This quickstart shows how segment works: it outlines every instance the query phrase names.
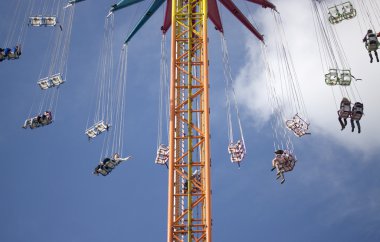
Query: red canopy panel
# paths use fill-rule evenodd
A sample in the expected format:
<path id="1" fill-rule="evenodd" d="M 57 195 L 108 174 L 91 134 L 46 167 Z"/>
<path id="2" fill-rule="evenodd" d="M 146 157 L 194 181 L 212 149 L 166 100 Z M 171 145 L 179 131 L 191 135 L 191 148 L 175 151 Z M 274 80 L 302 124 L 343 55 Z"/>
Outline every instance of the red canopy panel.
<path id="1" fill-rule="evenodd" d="M 238 8 L 231 0 L 219 0 L 237 19 L 253 33 L 257 38 L 263 42 L 264 42 L 263 34 L 262 36 L 258 31 L 249 21 L 244 15 Z"/>
<path id="2" fill-rule="evenodd" d="M 165 34 L 170 27 L 171 25 L 171 18 L 172 4 L 172 0 L 167 0 L 166 3 L 167 1 L 165 13 L 163 26 L 161 28 L 162 32 Z"/>
<path id="3" fill-rule="evenodd" d="M 216 0 L 208 0 L 208 16 L 215 26 L 215 29 L 223 33 L 223 28 L 219 12 L 218 7 Z"/>
<path id="4" fill-rule="evenodd" d="M 247 1 L 258 4 L 265 8 L 269 7 L 270 8 L 274 10 L 276 10 L 276 6 L 270 2 L 266 0 L 247 0 Z"/>

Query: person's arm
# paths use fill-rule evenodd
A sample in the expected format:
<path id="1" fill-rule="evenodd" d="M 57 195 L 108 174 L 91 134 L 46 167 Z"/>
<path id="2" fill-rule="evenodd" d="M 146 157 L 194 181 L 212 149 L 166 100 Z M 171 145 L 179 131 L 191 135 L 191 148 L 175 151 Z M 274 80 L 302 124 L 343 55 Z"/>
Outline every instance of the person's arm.
<path id="1" fill-rule="evenodd" d="M 129 159 L 133 157 L 131 156 L 130 156 L 123 158 L 119 158 L 119 160 L 124 161 L 128 160 Z"/>

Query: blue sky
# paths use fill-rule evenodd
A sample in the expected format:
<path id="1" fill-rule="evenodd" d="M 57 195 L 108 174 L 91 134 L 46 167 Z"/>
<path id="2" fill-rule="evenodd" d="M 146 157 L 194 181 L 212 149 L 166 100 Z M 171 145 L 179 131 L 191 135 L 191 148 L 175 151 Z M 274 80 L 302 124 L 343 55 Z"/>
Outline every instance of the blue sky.
<path id="1" fill-rule="evenodd" d="M 77 242 L 118 241 L 151 242 L 166 241 L 167 182 L 167 168 L 154 165 L 157 131 L 160 52 L 162 9 L 142 28 L 129 45 L 126 108 L 125 153 L 133 155 L 133 160 L 121 165 L 108 177 L 95 177 L 91 172 L 99 160 L 103 136 L 89 143 L 84 133 L 93 95 L 95 75 L 102 42 L 104 19 L 113 1 L 93 1 L 89 0 L 77 5 L 75 14 L 68 66 L 67 81 L 61 88 L 55 122 L 47 127 L 26 131 L 20 127 L 27 117 L 34 99 L 39 97 L 41 92 L 36 84 L 46 49 L 46 41 L 50 28 L 28 29 L 22 56 L 19 60 L 0 62 L 1 79 L 0 100 L 3 116 L 0 122 L 0 149 L 3 171 L 0 177 L 0 241 L 19 242 Z M 288 32 L 290 45 L 300 79 L 312 125 L 312 135 L 295 141 L 298 162 L 293 172 L 286 175 L 286 184 L 280 185 L 275 179 L 275 174 L 270 172 L 273 153 L 272 131 L 264 112 L 250 104 L 261 101 L 253 94 L 267 91 L 264 86 L 246 85 L 252 93 L 241 92 L 239 99 L 248 154 L 240 169 L 230 163 L 227 151 L 228 144 L 221 48 L 218 33 L 210 26 L 210 61 L 212 160 L 213 240 L 222 242 L 277 241 L 373 242 L 380 240 L 380 199 L 379 156 L 380 140 L 377 125 L 379 112 L 376 106 L 377 99 L 379 64 L 369 65 L 367 55 L 361 43 L 361 33 L 353 34 L 349 22 L 339 30 L 339 34 L 352 34 L 343 43 L 352 63 L 366 79 L 361 88 L 361 95 L 367 105 L 362 124 L 363 134 L 340 131 L 331 94 L 320 78 L 318 50 L 314 48 L 312 25 L 299 21 L 292 13 L 296 12 L 306 20 L 311 13 L 303 1 L 293 0 L 278 6 Z M 233 77 L 237 77 L 237 91 L 248 82 L 241 77 L 255 67 L 246 64 L 262 61 L 248 48 L 257 41 L 228 13 L 223 11 L 224 26 L 228 43 Z M 124 38 L 147 5 L 142 4 L 117 12 L 115 16 L 115 58 L 117 58 Z M 0 2 L 0 16 L 6 20 L 0 22 L 0 43 L 4 42 L 9 29 L 14 24 L 7 21 L 13 12 L 8 9 L 15 4 L 10 0 Z M 254 8 L 257 19 L 265 9 Z M 257 20 L 260 27 L 266 30 L 266 25 Z M 304 47 L 310 52 L 306 57 Z"/>

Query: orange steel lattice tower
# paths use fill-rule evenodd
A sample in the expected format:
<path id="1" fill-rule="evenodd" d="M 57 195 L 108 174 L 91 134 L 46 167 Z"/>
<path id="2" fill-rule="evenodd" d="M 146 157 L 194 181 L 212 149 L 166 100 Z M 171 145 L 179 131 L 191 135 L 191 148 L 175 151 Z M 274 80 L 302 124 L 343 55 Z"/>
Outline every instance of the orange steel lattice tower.
<path id="1" fill-rule="evenodd" d="M 169 157 L 168 226 L 167 242 L 180 241 L 211 241 L 211 204 L 210 173 L 210 143 L 209 120 L 209 96 L 207 26 L 207 0 L 173 0 L 172 5 L 171 61 L 170 104 L 170 118 L 169 141 L 170 153 Z"/>
<path id="2" fill-rule="evenodd" d="M 207 23 L 208 17 L 213 23 L 216 29 L 223 34 L 223 28 L 216 0 L 154 0 L 152 4 L 126 39 L 126 45 L 137 32 L 162 4 L 166 1 L 166 11 L 162 28 L 164 35 L 172 26 L 171 37 L 171 65 L 170 98 L 169 152 L 168 207 L 168 221 L 167 242 L 199 242 L 212 242 L 211 229 L 212 225 L 211 212 L 211 184 L 210 169 L 211 165 L 210 148 L 209 109 L 208 49 Z M 219 0 L 242 24 L 260 40 L 263 41 L 263 37 L 231 0 Z M 121 0 L 118 4 L 112 6 L 111 12 L 127 7 L 143 0 Z M 248 1 L 275 10 L 275 6 L 267 0 L 246 0 Z"/>

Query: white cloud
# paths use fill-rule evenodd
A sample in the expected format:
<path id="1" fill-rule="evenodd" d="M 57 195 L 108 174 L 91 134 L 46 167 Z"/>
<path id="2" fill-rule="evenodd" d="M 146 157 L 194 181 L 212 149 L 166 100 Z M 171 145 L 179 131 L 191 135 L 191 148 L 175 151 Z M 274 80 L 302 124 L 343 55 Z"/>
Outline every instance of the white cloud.
<path id="1" fill-rule="evenodd" d="M 359 92 L 364 105 L 365 116 L 361 120 L 362 134 L 352 133 L 349 126 L 341 133 L 336 111 L 342 97 L 338 87 L 328 87 L 324 82 L 324 73 L 328 70 L 322 70 L 318 46 L 316 40 L 312 14 L 309 1 L 290 0 L 285 2 L 275 2 L 281 14 L 290 50 L 295 66 L 311 124 L 311 132 L 315 135 L 322 135 L 345 147 L 365 153 L 372 154 L 380 148 L 380 138 L 377 123 L 380 119 L 380 114 L 376 98 L 380 88 L 379 77 L 380 63 L 369 63 L 369 58 L 362 40 L 366 30 L 361 30 L 357 21 L 353 19 L 336 25 L 337 32 L 346 55 L 351 65 L 352 73 L 355 77 L 363 79 L 355 84 Z M 248 35 L 246 44 L 248 51 L 247 64 L 240 71 L 235 86 L 239 97 L 239 103 L 250 112 L 255 124 L 259 125 L 268 120 L 270 113 L 266 94 L 264 69 L 258 57 L 260 50 L 257 40 Z M 270 41 L 273 25 L 273 15 L 268 11 L 261 10 L 256 13 L 260 20 L 260 24 L 268 42 Z M 360 100 L 350 100 L 354 102 Z"/>

